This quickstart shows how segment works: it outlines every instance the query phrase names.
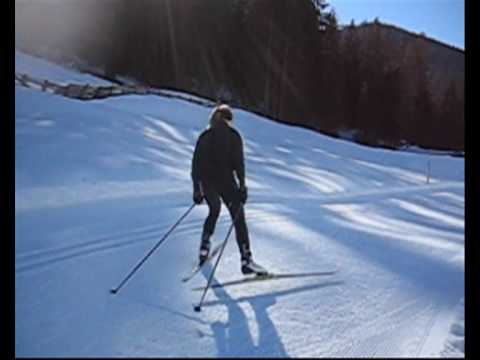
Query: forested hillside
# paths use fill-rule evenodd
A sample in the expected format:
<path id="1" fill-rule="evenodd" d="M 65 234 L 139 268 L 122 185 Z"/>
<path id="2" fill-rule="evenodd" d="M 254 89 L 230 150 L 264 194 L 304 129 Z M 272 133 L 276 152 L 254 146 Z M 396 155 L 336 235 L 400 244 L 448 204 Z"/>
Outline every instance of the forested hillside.
<path id="1" fill-rule="evenodd" d="M 224 1 L 220 0 L 142 0 L 134 3 L 126 0 L 96 2 L 91 0 L 73 1 L 61 3 L 41 0 L 34 2 L 19 1 L 16 5 L 16 46 L 26 51 L 44 56 L 57 61 L 68 60 L 77 66 L 96 67 L 109 79 L 129 77 L 148 85 L 185 91 L 215 100 L 220 100 L 280 121 L 309 127 L 331 135 L 350 133 L 355 140 L 367 144 L 395 147 L 412 143 L 426 148 L 464 150 L 464 52 L 433 40 L 378 22 L 356 26 L 338 26 L 334 9 L 324 1 L 290 0 L 261 1 L 247 0 Z"/>

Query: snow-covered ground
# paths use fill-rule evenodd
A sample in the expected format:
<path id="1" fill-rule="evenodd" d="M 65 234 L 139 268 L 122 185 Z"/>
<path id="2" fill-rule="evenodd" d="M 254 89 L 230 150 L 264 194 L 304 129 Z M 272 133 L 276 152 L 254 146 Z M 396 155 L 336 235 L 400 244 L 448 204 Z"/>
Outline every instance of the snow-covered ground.
<path id="1" fill-rule="evenodd" d="M 79 85 L 86 84 L 97 86 L 111 86 L 112 83 L 88 74 L 76 72 L 62 67 L 35 56 L 29 55 L 17 50 L 15 52 L 15 73 L 25 73 L 33 77 L 38 78 L 41 80 L 47 79 L 60 85 L 75 84 Z"/>
<path id="2" fill-rule="evenodd" d="M 272 271 L 300 273 L 340 269 L 335 275 L 276 280 L 212 289 L 208 294 L 201 314 L 192 310 L 202 293 L 192 289 L 205 284 L 212 266 L 186 284 L 181 282 L 196 260 L 201 228 L 208 209 L 205 205 L 197 207 L 115 296 L 109 293 L 191 205 L 190 163 L 197 136 L 206 125 L 211 109 L 182 100 L 152 96 L 128 96 L 85 102 L 16 86 L 15 147 L 15 356 L 102 356 L 209 357 L 242 356 L 263 357 L 464 356 L 464 159 L 408 153 L 362 147 L 351 142 L 332 139 L 304 129 L 282 125 L 241 110 L 235 110 L 235 124 L 244 137 L 249 198 L 246 213 L 255 259 Z M 16 70 L 58 82 L 75 80 L 99 81 L 16 52 Z M 233 234 L 214 277 L 218 283 L 241 278 L 239 257 Z M 222 241 L 231 222 L 224 207 L 216 229 L 214 242 Z M 427 184 L 428 162 L 431 177 Z"/>

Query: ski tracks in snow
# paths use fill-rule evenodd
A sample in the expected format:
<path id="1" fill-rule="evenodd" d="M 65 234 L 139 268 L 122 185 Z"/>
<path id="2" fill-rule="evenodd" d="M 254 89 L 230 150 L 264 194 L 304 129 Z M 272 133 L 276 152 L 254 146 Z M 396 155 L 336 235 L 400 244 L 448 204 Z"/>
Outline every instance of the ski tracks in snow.
<path id="1" fill-rule="evenodd" d="M 159 240 L 169 229 L 173 225 L 174 220 L 168 222 L 164 222 L 160 224 L 141 227 L 129 231 L 111 234 L 95 237 L 85 241 L 80 241 L 69 245 L 57 246 L 39 250 L 35 250 L 17 254 L 15 258 L 15 271 L 18 274 L 81 257 L 94 255 L 100 252 L 110 251 L 115 249 L 133 245 L 154 240 Z M 192 220 L 184 221 L 171 236 L 180 237 L 190 237 L 195 236 L 200 233 L 203 225 L 203 219 Z M 217 226 L 227 226 L 231 220 L 227 214 L 219 218 Z M 258 216 L 249 221 L 253 223 L 269 220 L 267 216 Z"/>
<path id="2" fill-rule="evenodd" d="M 350 331 L 345 331 L 348 338 L 338 343 L 334 342 L 332 349 L 336 349 L 331 356 L 338 357 L 370 357 L 379 356 L 383 357 L 408 356 L 419 356 L 432 327 L 435 319 L 439 311 L 437 305 L 425 304 L 418 300 L 414 299 L 391 310 L 372 314 L 373 319 L 359 326 L 354 328 Z"/>
<path id="3" fill-rule="evenodd" d="M 415 298 L 405 302 L 397 301 L 387 301 L 372 310 L 371 305 L 372 299 L 359 298 L 357 292 L 350 295 L 356 298 L 346 304 L 345 311 L 363 311 L 368 314 L 368 320 L 336 325 L 335 314 L 342 309 L 332 309 L 333 313 L 321 319 L 327 320 L 326 326 L 339 326 L 333 331 L 338 338 L 328 339 L 328 344 L 322 343 L 317 336 L 307 341 L 301 341 L 295 345 L 288 346 L 289 356 L 320 356 L 351 357 L 394 356 L 420 356 L 431 353 L 431 349 L 438 347 L 431 335 L 437 324 L 441 315 L 445 315 L 445 308 L 437 303 Z M 84 241 L 75 236 L 76 242 L 69 245 L 58 246 L 16 254 L 15 273 L 20 274 L 78 258 L 91 256 L 101 252 L 106 252 L 148 241 L 157 241 L 166 233 L 173 223 L 175 219 L 151 225 L 138 227 L 128 231 L 107 234 L 100 236 L 94 236 Z M 344 194 L 329 196 L 327 201 L 368 200 L 369 196 L 378 200 L 389 195 L 429 190 L 456 189 L 458 184 L 437 185 L 392 189 L 376 192 Z M 464 322 L 460 319 L 450 327 L 450 333 L 442 354 L 460 354 L 463 346 L 460 327 Z M 248 223 L 253 225 L 266 222 L 282 222 L 287 214 L 260 210 L 253 208 L 248 211 Z M 203 223 L 203 216 L 183 222 L 171 236 L 180 237 L 198 237 Z M 222 227 L 227 227 L 231 221 L 226 211 L 220 218 L 218 224 Z M 340 277 L 348 282 L 353 269 L 344 269 Z M 378 298 L 389 294 L 377 293 Z M 151 246 L 147 244 L 145 251 Z"/>
<path id="4" fill-rule="evenodd" d="M 131 231 L 97 237 L 70 245 L 55 247 L 39 250 L 30 251 L 25 253 L 17 254 L 15 260 L 15 265 L 16 273 L 21 273 L 30 270 L 83 256 L 91 255 L 103 251 L 108 251 L 118 248 L 131 245 L 161 237 L 169 228 L 169 224 L 164 224 L 154 225 L 138 228 Z M 370 199 L 372 197 L 384 197 L 390 195 L 423 191 L 428 190 L 436 190 L 452 188 L 457 188 L 462 185 L 458 183 L 446 183 L 442 184 L 419 186 L 409 186 L 394 188 L 344 194 L 330 195 L 322 198 L 310 200 L 317 200 L 321 204 L 325 202 L 339 202 L 351 200 Z M 176 230 L 181 234 L 190 236 L 200 231 L 203 220 L 187 221 Z M 270 217 L 263 215 L 257 215 L 248 219 L 248 223 L 255 223 L 268 220 L 275 221 L 274 217 Z M 226 223 L 230 221 L 228 217 L 222 216 L 219 220 L 219 224 Z M 252 204 L 259 204 L 257 201 Z"/>
<path id="5" fill-rule="evenodd" d="M 94 255 L 99 252 L 112 250 L 117 248 L 134 245 L 143 242 L 160 239 L 168 230 L 171 226 L 170 222 L 138 228 L 130 231 L 91 238 L 90 240 L 82 241 L 69 245 L 54 247 L 26 252 L 16 255 L 15 264 L 16 273 L 20 273 L 72 259 L 84 256 Z M 201 225 L 199 220 L 183 223 L 176 231 L 183 235 L 190 235 L 196 232 Z M 221 220 L 218 222 L 224 222 L 227 220 Z"/>

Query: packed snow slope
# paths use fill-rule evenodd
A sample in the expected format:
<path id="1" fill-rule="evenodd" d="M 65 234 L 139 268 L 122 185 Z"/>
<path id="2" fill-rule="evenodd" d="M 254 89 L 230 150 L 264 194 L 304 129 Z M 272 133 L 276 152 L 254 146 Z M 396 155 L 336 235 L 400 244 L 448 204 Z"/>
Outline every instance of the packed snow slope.
<path id="1" fill-rule="evenodd" d="M 206 284 L 212 265 L 185 285 L 181 281 L 196 261 L 202 225 L 208 209 L 205 205 L 197 206 L 116 295 L 109 294 L 191 205 L 190 163 L 197 136 L 206 127 L 211 109 L 185 101 L 152 96 L 128 96 L 85 102 L 15 86 L 15 356 L 80 356 L 201 357 L 444 356 L 464 356 L 464 159 L 406 153 L 364 147 L 299 128 L 282 125 L 236 108 L 234 124 L 244 137 L 249 198 L 245 208 L 254 258 L 272 272 L 287 273 L 321 272 L 338 269 L 334 275 L 280 279 L 212 289 L 208 293 L 201 313 L 194 312 L 192 306 L 200 300 L 201 292 L 193 289 Z M 57 81 L 75 78 L 89 82 L 89 78 L 18 53 L 15 62 L 31 75 L 45 74 Z M 242 278 L 238 251 L 233 233 L 214 277 L 216 283 Z M 224 206 L 212 242 L 217 243 L 224 239 L 231 222 Z"/>

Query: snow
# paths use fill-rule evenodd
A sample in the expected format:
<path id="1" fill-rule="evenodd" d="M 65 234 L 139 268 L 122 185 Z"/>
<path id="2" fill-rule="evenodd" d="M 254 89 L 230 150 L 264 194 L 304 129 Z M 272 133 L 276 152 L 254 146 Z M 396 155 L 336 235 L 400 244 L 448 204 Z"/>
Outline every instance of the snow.
<path id="1" fill-rule="evenodd" d="M 86 102 L 16 86 L 15 117 L 15 356 L 24 356 L 255 357 L 431 357 L 464 357 L 464 160 L 460 158 L 375 149 L 277 123 L 236 108 L 234 123 L 244 137 L 249 200 L 245 208 L 255 261 L 275 272 L 303 273 L 339 270 L 336 275 L 267 281 L 209 290 L 201 313 L 194 312 L 192 306 L 200 300 L 201 292 L 192 289 L 206 284 L 212 265 L 185 284 L 180 281 L 195 264 L 206 205 L 197 206 L 116 295 L 109 294 L 191 205 L 190 163 L 196 139 L 207 124 L 211 108 L 183 100 L 156 96 L 122 96 Z M 51 81 L 92 80 L 87 77 L 16 52 L 16 69 Z M 224 282 L 242 278 L 237 247 L 233 233 L 215 275 L 215 281 Z M 214 244 L 223 240 L 232 221 L 223 208 L 214 237 Z M 429 161 L 431 178 L 427 183 Z"/>
<path id="2" fill-rule="evenodd" d="M 357 138 L 359 130 L 349 129 L 340 129 L 338 132 L 338 136 L 343 139 L 353 141 Z"/>
<path id="3" fill-rule="evenodd" d="M 91 75 L 78 72 L 72 69 L 67 69 L 34 56 L 28 55 L 23 52 L 16 49 L 15 52 L 15 73 L 25 73 L 33 77 L 43 80 L 47 79 L 60 85 L 75 84 L 88 84 L 98 86 L 111 86 L 112 83 Z"/>
<path id="4" fill-rule="evenodd" d="M 464 157 L 464 152 L 459 151 L 455 151 L 439 150 L 426 149 L 416 146 L 409 145 L 405 145 L 401 147 L 401 151 L 416 153 L 435 155 L 445 155 L 460 156 Z"/>

